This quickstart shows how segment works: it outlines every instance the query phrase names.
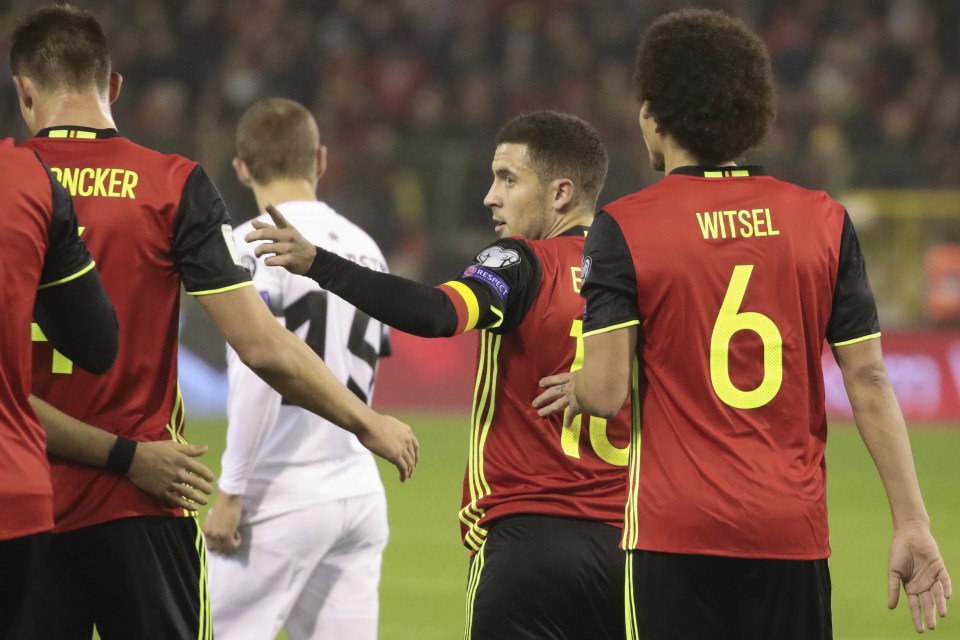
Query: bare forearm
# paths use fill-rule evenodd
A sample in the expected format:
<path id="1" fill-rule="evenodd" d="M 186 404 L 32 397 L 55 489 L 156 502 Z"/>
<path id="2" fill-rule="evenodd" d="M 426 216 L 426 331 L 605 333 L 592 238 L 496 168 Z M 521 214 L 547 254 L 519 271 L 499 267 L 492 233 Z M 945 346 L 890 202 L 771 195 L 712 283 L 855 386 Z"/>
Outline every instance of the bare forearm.
<path id="1" fill-rule="evenodd" d="M 583 411 L 599 417 L 612 418 L 620 411 L 627 399 L 631 386 L 631 382 L 633 355 L 636 343 L 636 327 L 631 327 L 590 336 L 584 339 L 584 353 L 583 366 L 576 377 L 575 388 L 576 399 Z"/>
<path id="2" fill-rule="evenodd" d="M 346 430 L 359 435 L 367 428 L 374 414 L 370 408 L 346 388 L 333 374 L 326 365 L 309 347 L 290 332 L 276 326 L 271 341 L 275 346 L 265 349 L 257 349 L 264 357 L 251 356 L 238 350 L 238 355 L 257 375 L 289 401 L 330 421 Z"/>
<path id="3" fill-rule="evenodd" d="M 844 377 L 858 429 L 876 465 L 890 505 L 895 527 L 917 522 L 928 523 L 929 519 L 924 506 L 920 490 L 907 431 L 900 409 L 885 372 L 881 369 L 872 374 L 851 379 Z"/>
<path id="4" fill-rule="evenodd" d="M 116 441 L 116 436 L 103 430 L 80 421 L 57 409 L 48 403 L 32 395 L 30 401 L 46 432 L 48 453 L 85 465 L 101 468 L 105 465 L 112 447 Z"/>

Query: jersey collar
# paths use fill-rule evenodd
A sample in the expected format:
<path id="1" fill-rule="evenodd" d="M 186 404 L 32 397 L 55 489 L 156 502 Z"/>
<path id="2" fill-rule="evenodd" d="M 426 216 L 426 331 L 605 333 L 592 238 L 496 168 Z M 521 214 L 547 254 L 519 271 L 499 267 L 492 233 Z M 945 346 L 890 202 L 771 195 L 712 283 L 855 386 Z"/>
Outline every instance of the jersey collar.
<path id="1" fill-rule="evenodd" d="M 586 236 L 589 230 L 589 226 L 578 225 L 567 230 L 554 237 L 573 236 Z"/>
<path id="2" fill-rule="evenodd" d="M 58 139 L 99 139 L 117 137 L 121 134 L 115 129 L 98 129 L 81 126 L 56 126 L 43 129 L 38 132 L 35 137 Z"/>
<path id="3" fill-rule="evenodd" d="M 748 177 L 761 175 L 765 175 L 763 168 L 758 165 L 750 165 L 746 166 L 730 166 L 720 167 L 698 166 L 687 166 L 679 167 L 670 172 L 670 175 L 684 175 L 708 178 L 729 178 Z"/>

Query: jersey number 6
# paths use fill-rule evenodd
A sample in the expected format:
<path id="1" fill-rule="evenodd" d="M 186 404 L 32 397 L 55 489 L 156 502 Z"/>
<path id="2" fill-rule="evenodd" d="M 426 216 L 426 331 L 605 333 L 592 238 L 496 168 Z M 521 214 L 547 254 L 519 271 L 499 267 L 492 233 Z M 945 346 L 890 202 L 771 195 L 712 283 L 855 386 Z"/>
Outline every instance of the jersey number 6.
<path id="1" fill-rule="evenodd" d="M 718 397 L 729 406 L 739 409 L 753 409 L 761 407 L 771 402 L 780 390 L 783 376 L 782 349 L 783 344 L 782 335 L 773 321 L 765 315 L 754 312 L 739 312 L 754 266 L 750 265 L 737 265 L 734 270 L 711 335 L 710 352 L 710 370 L 712 386 Z M 729 374 L 729 345 L 735 333 L 749 329 L 761 337 L 763 345 L 763 379 L 754 390 L 744 391 L 735 386 Z"/>

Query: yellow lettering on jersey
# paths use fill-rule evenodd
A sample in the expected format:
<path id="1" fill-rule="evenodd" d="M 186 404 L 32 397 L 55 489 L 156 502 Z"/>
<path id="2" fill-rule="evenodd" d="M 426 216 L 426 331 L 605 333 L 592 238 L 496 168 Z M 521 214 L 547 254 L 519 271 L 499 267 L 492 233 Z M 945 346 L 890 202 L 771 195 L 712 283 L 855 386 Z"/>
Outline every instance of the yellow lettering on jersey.
<path id="1" fill-rule="evenodd" d="M 768 235 L 775 235 L 779 235 L 779 230 L 773 228 L 772 224 L 770 211 L 769 208 L 764 209 L 765 213 L 765 219 L 768 230 L 769 228 Z"/>
<path id="2" fill-rule="evenodd" d="M 581 290 L 582 282 L 581 271 L 581 267 L 577 266 L 571 267 L 571 272 L 573 291 L 579 294 Z"/>
<path id="3" fill-rule="evenodd" d="M 754 236 L 755 227 L 752 223 L 751 216 L 751 212 L 748 210 L 739 210 L 737 214 L 741 228 L 741 233 L 742 237 L 747 238 Z"/>
<path id="4" fill-rule="evenodd" d="M 73 196 L 123 198 L 136 199 L 134 189 L 140 180 L 137 172 L 115 168 L 68 168 L 50 167 L 54 174 L 68 192 Z"/>
<path id="5" fill-rule="evenodd" d="M 718 235 L 718 230 L 716 212 L 704 212 L 702 213 L 698 212 L 696 213 L 704 239 L 716 239 Z"/>
<path id="6" fill-rule="evenodd" d="M 695 212 L 702 235 L 705 240 L 728 239 L 775 236 L 781 233 L 774 227 L 769 207 L 749 209 Z"/>

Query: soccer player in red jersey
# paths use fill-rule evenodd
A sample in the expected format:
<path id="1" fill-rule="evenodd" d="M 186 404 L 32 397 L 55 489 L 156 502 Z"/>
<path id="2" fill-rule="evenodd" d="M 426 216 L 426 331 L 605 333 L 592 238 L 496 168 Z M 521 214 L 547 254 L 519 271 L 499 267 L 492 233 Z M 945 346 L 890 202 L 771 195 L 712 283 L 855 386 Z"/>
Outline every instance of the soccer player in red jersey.
<path id="1" fill-rule="evenodd" d="M 309 277 L 373 317 L 409 333 L 430 337 L 450 336 L 474 329 L 481 329 L 477 378 L 471 422 L 469 460 L 465 477 L 460 517 L 463 542 L 472 553 L 466 606 L 466 639 L 620 639 L 624 634 L 622 579 L 625 560 L 617 548 L 626 494 L 628 411 L 608 421 L 588 416 L 574 416 L 565 428 L 559 416 L 542 420 L 529 404 L 541 377 L 579 367 L 581 347 L 580 255 L 607 169 L 607 154 L 594 128 L 578 118 L 552 112 L 538 112 L 514 118 L 500 130 L 492 164 L 493 184 L 485 199 L 500 240 L 483 249 L 459 277 L 433 288 L 368 269 L 312 245 L 277 216 L 278 229 L 259 223 L 247 239 L 273 241 L 257 247 L 257 255 L 276 253 L 266 261 Z"/>
<path id="2" fill-rule="evenodd" d="M 214 185 L 194 161 L 145 149 L 118 134 L 109 107 L 119 93 L 121 77 L 112 71 L 103 30 L 93 15 L 64 5 L 37 10 L 25 18 L 13 35 L 10 58 L 22 114 L 34 136 L 23 145 L 39 153 L 73 197 L 83 236 L 100 267 L 106 289 L 116 304 L 120 330 L 117 363 L 108 375 L 93 379 L 41 341 L 34 346 L 34 389 L 41 418 L 48 427 L 76 419 L 112 432 L 112 446 L 105 471 L 54 459 L 51 467 L 54 490 L 54 535 L 51 542 L 52 573 L 42 615 L 34 618 L 33 638 L 89 638 L 95 623 L 102 638 L 209 638 L 210 630 L 202 539 L 194 517 L 182 505 L 174 507 L 139 489 L 125 478 L 139 441 L 184 441 L 185 414 L 175 378 L 180 284 L 198 300 L 245 363 L 290 400 L 357 434 L 362 444 L 395 463 L 406 479 L 417 461 L 417 443 L 407 425 L 374 412 L 345 388 L 306 345 L 279 325 L 251 285 L 249 273 L 238 263 L 229 216 Z M 184 471 L 180 482 L 191 485 L 195 481 Z"/>
<path id="3" fill-rule="evenodd" d="M 876 308 L 856 234 L 844 208 L 822 191 L 810 191 L 763 174 L 758 166 L 736 166 L 734 160 L 761 141 L 774 116 L 774 91 L 769 57 L 762 42 L 740 21 L 715 11 L 686 10 L 664 15 L 643 36 L 638 51 L 636 78 L 642 132 L 654 167 L 667 173 L 661 182 L 607 205 L 594 223 L 583 254 L 585 357 L 570 389 L 550 389 L 535 403 L 540 407 L 565 390 L 568 394 L 543 409 L 582 408 L 599 415 L 613 415 L 631 391 L 635 402 L 634 445 L 622 545 L 628 551 L 629 638 L 819 639 L 832 637 L 824 448 L 827 434 L 820 356 L 824 339 L 833 347 L 861 434 L 878 468 L 893 513 L 894 531 L 889 560 L 889 607 L 895 607 L 902 581 L 917 632 L 936 626 L 936 614 L 944 616 L 951 586 L 921 498 L 906 429 L 882 361 Z M 571 386 L 564 379 L 550 378 L 543 385 Z"/>
<path id="4" fill-rule="evenodd" d="M 43 558 L 53 524 L 53 496 L 43 430 L 30 405 L 30 324 L 33 316 L 60 351 L 70 356 L 78 366 L 96 375 L 105 372 L 117 354 L 117 320 L 96 268 L 79 234 L 70 197 L 31 151 L 14 148 L 10 139 L 0 141 L 0 204 L 4 212 L 5 245 L 0 255 L 0 271 L 5 275 L 0 295 L 0 308 L 4 309 L 0 331 L 0 639 L 19 638 L 15 628 L 24 594 L 40 587 L 34 577 L 43 565 Z"/>

